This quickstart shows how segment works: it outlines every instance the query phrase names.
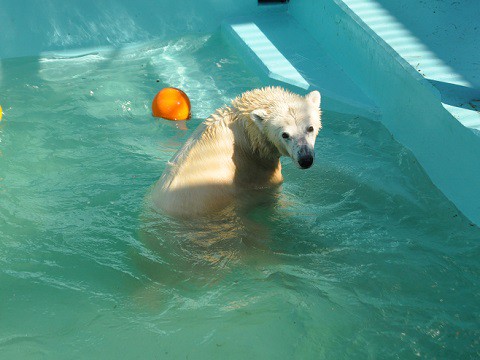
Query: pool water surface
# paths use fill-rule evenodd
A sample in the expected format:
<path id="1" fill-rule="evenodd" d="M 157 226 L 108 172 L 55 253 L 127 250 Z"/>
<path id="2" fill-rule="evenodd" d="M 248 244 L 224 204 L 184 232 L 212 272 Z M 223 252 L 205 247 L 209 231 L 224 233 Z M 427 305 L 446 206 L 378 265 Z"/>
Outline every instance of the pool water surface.
<path id="1" fill-rule="evenodd" d="M 278 194 L 252 194 L 256 201 L 242 211 L 231 210 L 204 220 L 176 221 L 149 210 L 145 198 L 171 157 L 201 121 L 218 108 L 246 90 L 268 85 L 248 69 L 217 33 L 210 36 L 192 36 L 116 49 L 106 49 L 76 56 L 57 54 L 2 60 L 0 71 L 0 99 L 4 114 L 0 127 L 0 350 L 4 358 L 137 358 L 244 359 L 477 358 L 480 354 L 480 264 L 480 232 L 432 184 L 409 151 L 397 143 L 380 123 L 356 116 L 324 111 L 323 128 L 316 142 L 316 161 L 311 169 L 302 172 L 287 159 L 282 160 L 285 181 Z M 184 131 L 172 123 L 150 117 L 150 103 L 156 92 L 167 85 L 183 89 L 191 98 L 193 117 Z"/>

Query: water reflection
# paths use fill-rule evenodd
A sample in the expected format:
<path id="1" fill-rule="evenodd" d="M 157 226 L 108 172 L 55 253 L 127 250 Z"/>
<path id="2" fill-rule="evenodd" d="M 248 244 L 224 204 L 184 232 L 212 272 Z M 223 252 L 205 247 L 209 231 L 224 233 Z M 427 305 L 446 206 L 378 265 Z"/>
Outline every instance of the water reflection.
<path id="1" fill-rule="evenodd" d="M 138 258 L 138 265 L 153 281 L 178 287 L 195 285 L 202 286 L 221 280 L 234 269 L 242 265 L 256 263 L 266 264 L 275 261 L 275 255 L 271 248 L 273 236 L 271 231 L 274 221 L 280 214 L 278 210 L 281 205 L 281 196 L 278 189 L 272 190 L 263 189 L 250 192 L 237 198 L 234 203 L 221 211 L 206 217 L 187 219 L 174 219 L 158 212 L 153 208 L 148 195 L 141 223 L 140 238 L 144 247 Z"/>

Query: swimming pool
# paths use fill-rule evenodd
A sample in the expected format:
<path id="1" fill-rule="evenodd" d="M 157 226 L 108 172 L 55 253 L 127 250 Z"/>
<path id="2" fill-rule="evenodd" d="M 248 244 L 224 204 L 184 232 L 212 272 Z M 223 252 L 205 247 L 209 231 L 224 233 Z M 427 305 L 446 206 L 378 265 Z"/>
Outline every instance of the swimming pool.
<path id="1" fill-rule="evenodd" d="M 147 211 L 144 198 L 174 152 L 205 117 L 243 91 L 269 84 L 257 76 L 229 46 L 217 31 L 210 34 L 193 34 L 126 47 L 92 51 L 78 56 L 47 55 L 3 59 L 0 92 L 5 116 L 0 123 L 0 230 L 0 353 L 7 358 L 137 358 L 298 358 L 476 358 L 480 350 L 478 326 L 480 231 L 437 190 L 410 152 L 393 140 L 382 124 L 363 117 L 325 110 L 322 130 L 316 143 L 317 162 L 308 171 L 300 171 L 287 159 L 283 162 L 285 182 L 275 201 L 261 200 L 245 214 L 231 213 L 204 221 L 179 222 Z M 191 98 L 193 117 L 186 132 L 150 115 L 150 102 L 155 92 L 168 84 L 183 88 Z"/>

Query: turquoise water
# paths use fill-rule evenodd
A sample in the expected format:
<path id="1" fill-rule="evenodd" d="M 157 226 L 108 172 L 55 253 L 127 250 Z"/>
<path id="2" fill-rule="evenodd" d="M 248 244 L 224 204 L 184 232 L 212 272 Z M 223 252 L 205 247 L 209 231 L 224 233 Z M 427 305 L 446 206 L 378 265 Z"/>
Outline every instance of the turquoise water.
<path id="1" fill-rule="evenodd" d="M 135 358 L 244 359 L 477 358 L 480 354 L 480 264 L 480 230 L 469 223 L 431 183 L 410 153 L 394 141 L 379 123 L 353 116 L 324 112 L 324 128 L 316 142 L 317 160 L 312 168 L 301 172 L 287 158 L 284 162 L 285 183 L 277 195 L 254 194 L 255 202 L 245 211 L 229 211 L 216 218 L 181 223 L 150 212 L 143 200 L 173 154 L 205 116 L 240 93 L 265 84 L 232 53 L 217 35 L 189 37 L 72 57 L 48 55 L 37 58 L 2 60 L 0 70 L 0 101 L 5 113 L 0 128 L 0 352 L 4 358 Z M 150 104 L 155 92 L 167 85 L 183 88 L 192 99 L 193 115 L 186 131 L 150 116 Z"/>

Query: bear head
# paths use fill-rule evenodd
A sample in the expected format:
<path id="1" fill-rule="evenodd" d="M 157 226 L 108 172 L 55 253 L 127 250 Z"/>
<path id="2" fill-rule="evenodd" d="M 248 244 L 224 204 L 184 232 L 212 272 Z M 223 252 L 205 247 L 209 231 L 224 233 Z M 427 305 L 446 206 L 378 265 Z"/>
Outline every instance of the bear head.
<path id="1" fill-rule="evenodd" d="M 314 147 L 317 136 L 321 127 L 321 113 L 320 108 L 321 96 L 318 91 L 312 91 L 304 97 L 296 96 L 290 101 L 274 101 L 266 108 L 255 109 L 250 113 L 250 117 L 265 136 L 267 141 L 271 142 L 277 149 L 281 155 L 291 157 L 294 163 L 302 169 L 306 169 L 312 166 L 315 156 Z"/>

